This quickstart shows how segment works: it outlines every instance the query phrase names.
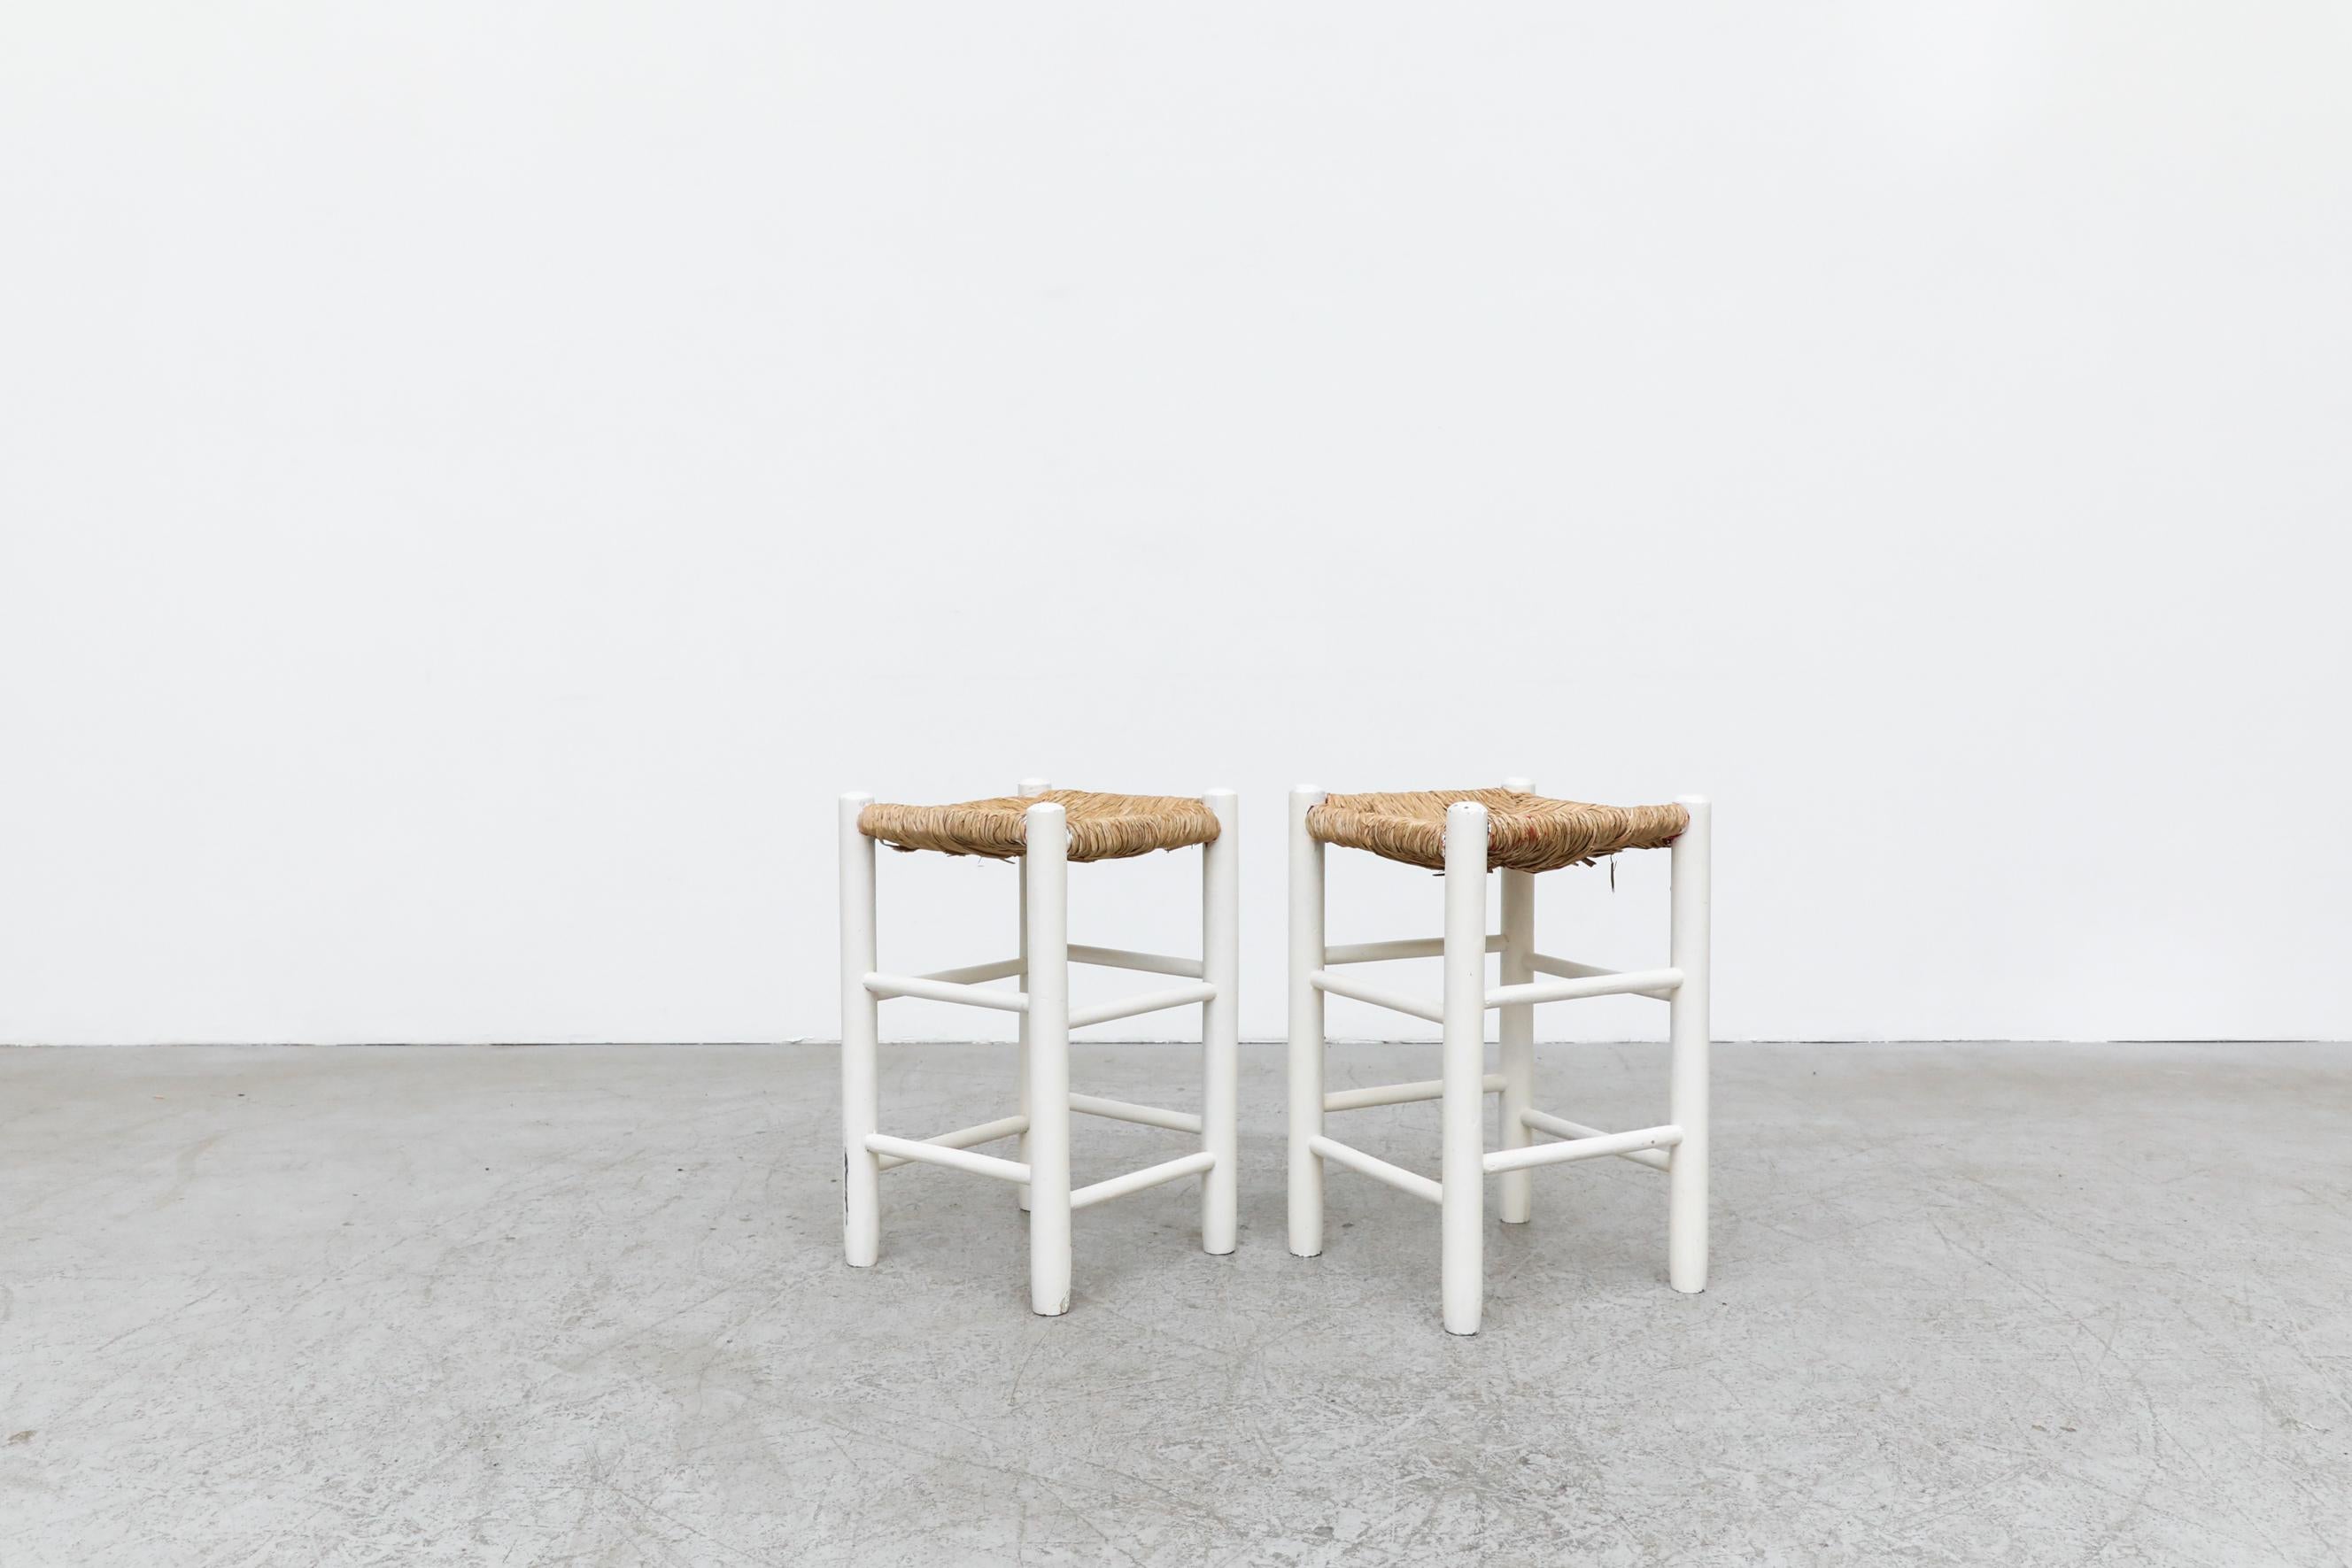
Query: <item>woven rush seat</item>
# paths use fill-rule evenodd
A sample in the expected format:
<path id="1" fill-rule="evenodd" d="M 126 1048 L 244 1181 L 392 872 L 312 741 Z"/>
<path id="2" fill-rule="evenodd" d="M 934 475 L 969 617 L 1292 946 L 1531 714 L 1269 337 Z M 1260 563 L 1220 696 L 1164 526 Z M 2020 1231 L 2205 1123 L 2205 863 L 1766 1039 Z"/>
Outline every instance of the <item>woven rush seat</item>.
<path id="1" fill-rule="evenodd" d="M 1666 847 L 1688 827 L 1689 812 L 1680 804 L 1615 807 L 1550 799 L 1500 789 L 1330 795 L 1307 813 L 1309 836 L 1321 842 L 1368 851 L 1382 857 L 1440 872 L 1445 865 L 1445 812 L 1451 805 L 1467 801 L 1484 805 L 1488 814 L 1488 868 L 1536 873 L 1586 863 L 1622 850 Z"/>
<path id="2" fill-rule="evenodd" d="M 1068 831 L 1067 860 L 1084 862 L 1122 858 L 1208 843 L 1219 838 L 1219 823 L 1208 806 L 1200 799 L 1118 794 L 1057 789 L 1033 797 L 1005 796 L 949 805 L 923 806 L 876 802 L 864 807 L 858 817 L 859 831 L 900 851 L 929 850 L 952 854 L 1003 859 L 1020 858 L 1025 852 L 1025 810 L 1043 802 L 1063 807 Z"/>

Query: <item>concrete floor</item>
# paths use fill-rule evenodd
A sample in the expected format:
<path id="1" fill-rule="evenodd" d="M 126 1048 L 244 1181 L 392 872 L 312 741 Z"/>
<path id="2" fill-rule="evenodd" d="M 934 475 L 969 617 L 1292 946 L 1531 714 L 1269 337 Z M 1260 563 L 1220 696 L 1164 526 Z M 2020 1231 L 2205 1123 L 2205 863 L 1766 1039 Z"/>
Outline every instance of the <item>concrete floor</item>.
<path id="1" fill-rule="evenodd" d="M 1357 1176 L 1333 1176 L 1331 1249 L 1311 1262 L 1284 1249 L 1276 1051 L 1246 1051 L 1243 1249 L 1227 1260 L 1197 1251 L 1192 1186 L 1163 1187 L 1080 1215 L 1075 1311 L 1055 1322 L 1025 1312 L 1022 1223 L 1004 1187 L 926 1168 L 888 1176 L 883 1265 L 854 1273 L 838 1261 L 833 1056 L 825 1048 L 206 1049 L 0 1051 L 0 1564 L 1430 1564 L 2346 1563 L 2352 1537 L 2352 1051 L 2335 1046 L 1726 1047 L 1719 1052 L 1716 1284 L 1695 1298 L 1663 1284 L 1663 1182 L 1622 1161 L 1541 1174 L 1535 1225 L 1490 1231 L 1486 1332 L 1457 1341 L 1436 1324 L 1434 1211 Z M 1011 1083 L 1005 1047 L 890 1051 L 886 1125 L 919 1134 L 993 1114 Z M 1546 1105 L 1604 1126 L 1657 1120 L 1662 1059 L 1648 1047 L 1545 1049 Z M 1189 1104 L 1190 1050 L 1084 1046 L 1076 1076 L 1097 1092 Z M 1168 1155 L 1176 1135 L 1088 1121 L 1078 1134 L 1081 1179 Z M 1356 1113 L 1350 1137 L 1433 1169 L 1434 1107 Z M 1431 1075 L 1426 1047 L 1337 1051 L 1334 1086 Z"/>

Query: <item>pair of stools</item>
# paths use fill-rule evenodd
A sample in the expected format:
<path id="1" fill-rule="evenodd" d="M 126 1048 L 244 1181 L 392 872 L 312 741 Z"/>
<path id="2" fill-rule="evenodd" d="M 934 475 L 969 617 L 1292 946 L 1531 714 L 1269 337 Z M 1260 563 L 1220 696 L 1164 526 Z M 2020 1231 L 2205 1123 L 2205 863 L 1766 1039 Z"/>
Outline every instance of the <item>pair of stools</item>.
<path id="1" fill-rule="evenodd" d="M 1496 1176 L 1499 1219 L 1527 1221 L 1535 1167 L 1616 1155 L 1666 1175 L 1668 1281 L 1679 1291 L 1703 1291 L 1707 1270 L 1708 802 L 1690 796 L 1672 805 L 1619 808 L 1539 798 L 1523 779 L 1499 789 L 1347 795 L 1297 789 L 1290 798 L 1289 1247 L 1304 1258 L 1324 1249 L 1324 1171 L 1333 1163 L 1426 1199 L 1440 1207 L 1442 1311 L 1447 1331 L 1475 1334 L 1482 1318 L 1485 1179 Z M 1072 1277 L 1071 1214 L 1102 1201 L 1198 1175 L 1204 1250 L 1229 1254 L 1237 1244 L 1238 848 L 1234 794 L 1214 789 L 1196 799 L 1054 790 L 1027 779 L 1017 796 L 930 807 L 884 804 L 845 794 L 840 803 L 845 1247 L 851 1266 L 872 1266 L 879 1252 L 881 1175 L 913 1162 L 1015 1183 L 1030 1217 L 1030 1303 L 1042 1315 L 1067 1312 Z M 883 1133 L 878 1121 L 878 1003 L 903 996 L 1009 1011 L 1019 1016 L 1020 1099 L 1016 1113 L 919 1140 Z M 1669 1122 L 1658 1126 L 1610 1134 L 1538 1110 L 1534 1103 L 1533 1010 L 1537 1004 L 1611 995 L 1652 997 L 1670 1005 Z M 1020 952 L 1012 957 L 917 977 L 883 973 L 877 964 L 875 844 L 1021 862 Z M 1534 946 L 1534 876 L 1627 850 L 1665 847 L 1672 856 L 1670 967 L 1620 972 L 1547 956 Z M 1202 954 L 1197 959 L 1071 944 L 1066 934 L 1066 865 L 1197 846 L 1202 851 Z M 1202 1106 L 1197 1114 L 1072 1092 L 1068 1040 L 1072 1030 L 1192 1004 L 1202 1008 Z M 1324 849 L 1338 844 L 1444 874 L 1442 936 L 1332 946 L 1325 940 Z M 1337 994 L 1440 1024 L 1442 1076 L 1427 1082 L 1326 1092 L 1324 997 Z M 1433 1180 L 1326 1135 L 1327 1113 L 1430 1100 L 1441 1101 L 1441 1170 Z M 1073 1189 L 1069 1157 L 1073 1113 L 1197 1134 L 1195 1152 Z M 1071 963 L 1168 976 L 1181 983 L 1075 1011 L 1068 1002 Z M 1356 980 L 1354 965 L 1442 956 L 1443 998 L 1433 1003 Z M 1487 1072 L 1484 1014 L 1499 1011 L 1499 1072 Z M 1500 932 L 1487 931 L 1486 874 L 1502 873 Z M 1486 1148 L 1484 1105 L 1499 1097 L 1499 1147 Z M 1007 1137 L 1019 1140 L 1012 1159 L 976 1151 Z M 1499 983 L 1487 982 L 1487 954 L 1499 954 Z M 1018 991 L 988 987 L 1018 977 Z"/>

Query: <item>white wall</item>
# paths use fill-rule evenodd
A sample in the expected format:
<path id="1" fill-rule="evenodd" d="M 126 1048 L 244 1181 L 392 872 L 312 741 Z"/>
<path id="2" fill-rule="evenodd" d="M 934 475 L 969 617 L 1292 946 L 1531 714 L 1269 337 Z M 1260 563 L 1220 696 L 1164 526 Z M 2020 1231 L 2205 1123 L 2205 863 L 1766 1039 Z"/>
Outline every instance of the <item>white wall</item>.
<path id="1" fill-rule="evenodd" d="M 34 4 L 0 10 L 0 1040 L 749 1039 L 833 1033 L 833 794 L 956 800 L 1043 772 L 1075 787 L 1244 792 L 1249 1032 L 1279 1032 L 1283 790 L 1486 784 L 1524 771 L 1555 792 L 1608 800 L 1717 798 L 1717 1019 L 1726 1037 L 2352 1036 L 2343 721 L 2352 378 L 2352 25 L 2334 4 L 1313 6 Z M 915 967 L 988 956 L 1010 943 L 1012 873 L 989 863 L 892 858 L 885 867 L 886 960 Z M 1548 880 L 1547 947 L 1635 962 L 1662 942 L 1662 856 Z M 1080 870 L 1078 930 L 1096 941 L 1179 944 L 1193 917 L 1190 858 Z M 1433 879 L 1340 856 L 1335 938 L 1435 930 Z M 1608 1035 L 1653 1026 L 1631 1001 L 1544 1026 Z M 905 1029 L 956 1032 L 967 1015 L 911 1010 Z"/>

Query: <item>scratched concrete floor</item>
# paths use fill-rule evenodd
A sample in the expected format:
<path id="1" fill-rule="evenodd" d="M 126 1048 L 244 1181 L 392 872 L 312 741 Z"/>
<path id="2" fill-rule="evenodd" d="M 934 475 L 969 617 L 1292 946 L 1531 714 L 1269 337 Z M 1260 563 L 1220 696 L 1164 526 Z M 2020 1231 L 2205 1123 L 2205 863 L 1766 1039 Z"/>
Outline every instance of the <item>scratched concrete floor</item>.
<path id="1" fill-rule="evenodd" d="M 0 1051 L 0 1563 L 142 1568 L 178 1564 L 1432 1564 L 2344 1563 L 2352 1531 L 2352 1053 L 2338 1046 L 1725 1048 L 1720 1053 L 1717 1283 L 1687 1299 L 1662 1283 L 1662 1184 L 1622 1161 L 1546 1174 L 1534 1226 L 1491 1230 L 1487 1332 L 1454 1340 L 1434 1321 L 1435 1214 L 1401 1193 L 1336 1176 L 1330 1251 L 1306 1262 L 1283 1247 L 1276 1051 L 1248 1051 L 1244 1247 L 1230 1260 L 1196 1251 L 1192 1188 L 1170 1186 L 1081 1215 L 1076 1310 L 1055 1322 L 1024 1310 L 1022 1222 L 998 1186 L 928 1169 L 888 1177 L 884 1265 L 854 1274 L 837 1261 L 831 1052 L 816 1047 Z M 981 1118 L 1003 1103 L 1004 1047 L 892 1051 L 889 1124 L 923 1133 Z M 1650 1048 L 1546 1047 L 1547 1103 L 1604 1125 L 1654 1120 L 1659 1056 Z M 1098 1091 L 1184 1103 L 1189 1050 L 1083 1047 L 1077 1075 Z M 1361 1141 L 1433 1166 L 1433 1106 L 1357 1113 Z M 1085 1124 L 1081 1176 L 1164 1156 L 1175 1135 Z M 1335 1084 L 1429 1075 L 1426 1048 L 1339 1051 Z"/>

